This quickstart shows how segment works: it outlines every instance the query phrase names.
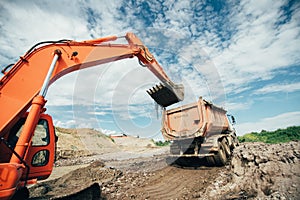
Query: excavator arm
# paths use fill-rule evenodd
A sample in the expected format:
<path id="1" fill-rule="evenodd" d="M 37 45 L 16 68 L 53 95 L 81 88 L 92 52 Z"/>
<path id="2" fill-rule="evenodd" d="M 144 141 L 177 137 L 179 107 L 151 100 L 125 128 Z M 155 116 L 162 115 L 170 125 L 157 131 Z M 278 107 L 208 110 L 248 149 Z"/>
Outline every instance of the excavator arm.
<path id="1" fill-rule="evenodd" d="M 49 127 L 51 134 L 47 147 L 35 147 L 32 145 L 36 127 L 44 119 L 52 125 L 52 119 L 43 114 L 46 102 L 45 97 L 49 86 L 59 78 L 71 72 L 82 69 L 127 58 L 137 57 L 140 63 L 154 73 L 162 83 L 147 91 L 154 100 L 163 107 L 165 107 L 183 100 L 183 86 L 174 84 L 169 78 L 159 64 L 139 39 L 132 33 L 127 33 L 125 37 L 129 44 L 112 44 L 106 42 L 115 41 L 119 37 L 113 36 L 80 42 L 68 40 L 52 41 L 39 43 L 32 48 L 14 64 L 10 70 L 6 72 L 7 68 L 1 71 L 5 74 L 0 80 L 0 142 L 1 150 L 9 149 L 12 155 L 1 152 L 0 157 L 2 156 L 0 164 L 0 199 L 9 199 L 18 191 L 23 191 L 28 180 L 36 178 L 41 179 L 48 177 L 52 170 L 54 159 L 55 134 L 53 128 Z M 14 134 L 9 133 L 24 117 L 24 115 L 26 119 L 22 129 L 14 147 L 6 141 Z M 35 157 L 39 157 L 40 153 L 44 154 L 49 162 L 40 162 L 45 167 L 29 168 L 35 164 Z M 26 163 L 29 158 L 33 158 L 31 163 Z M 30 111 L 26 113 L 29 107 Z"/>
<path id="2" fill-rule="evenodd" d="M 38 94 L 41 89 L 46 76 L 55 53 L 59 53 L 58 59 L 50 78 L 50 84 L 64 75 L 74 71 L 127 58 L 137 57 L 142 64 L 146 66 L 149 70 L 155 74 L 162 83 L 147 91 L 158 104 L 165 107 L 183 100 L 183 86 L 174 84 L 169 78 L 153 56 L 139 39 L 132 33 L 127 33 L 125 37 L 129 44 L 111 44 L 106 42 L 118 40 L 118 37 L 114 36 L 79 42 L 67 40 L 63 40 L 55 42 L 39 47 L 34 47 L 27 52 L 8 72 L 4 72 L 5 74 L 0 81 L 0 109 L 2 113 L 0 117 L 0 135 L 13 124 L 28 110 L 34 97 Z"/>
<path id="3" fill-rule="evenodd" d="M 164 107 L 166 107 L 173 104 L 183 100 L 184 96 L 184 88 L 182 84 L 174 84 L 169 78 L 162 68 L 151 53 L 149 52 L 148 48 L 144 46 L 142 42 L 133 34 L 132 33 L 128 33 L 126 37 L 130 45 L 134 46 L 137 45 L 140 47 L 140 53 L 136 55 L 140 61 L 141 62 L 163 83 L 158 85 L 157 85 L 147 91 L 148 94 L 160 105 Z"/>

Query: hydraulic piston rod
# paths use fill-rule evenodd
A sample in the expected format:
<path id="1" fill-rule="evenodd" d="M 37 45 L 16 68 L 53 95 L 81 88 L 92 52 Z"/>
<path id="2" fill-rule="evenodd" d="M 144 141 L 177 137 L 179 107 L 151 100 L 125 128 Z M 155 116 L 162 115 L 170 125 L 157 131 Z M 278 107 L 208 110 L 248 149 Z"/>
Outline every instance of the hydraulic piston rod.
<path id="1" fill-rule="evenodd" d="M 44 97 L 45 97 L 47 92 L 50 80 L 52 74 L 58 59 L 60 57 L 61 53 L 61 51 L 59 50 L 55 50 L 53 59 L 49 69 L 46 77 L 43 84 L 39 94 L 40 95 Z"/>
<path id="2" fill-rule="evenodd" d="M 19 163 L 23 162 L 19 159 L 19 157 L 24 158 L 34 131 L 39 120 L 41 111 L 45 105 L 46 101 L 44 98 L 47 92 L 47 89 L 49 85 L 50 79 L 58 59 L 60 57 L 61 53 L 59 50 L 55 50 L 53 59 L 51 64 L 39 95 L 38 95 L 33 99 L 31 107 L 23 128 L 18 141 L 16 145 L 15 152 L 20 156 L 13 155 L 11 158 L 11 163 Z"/>

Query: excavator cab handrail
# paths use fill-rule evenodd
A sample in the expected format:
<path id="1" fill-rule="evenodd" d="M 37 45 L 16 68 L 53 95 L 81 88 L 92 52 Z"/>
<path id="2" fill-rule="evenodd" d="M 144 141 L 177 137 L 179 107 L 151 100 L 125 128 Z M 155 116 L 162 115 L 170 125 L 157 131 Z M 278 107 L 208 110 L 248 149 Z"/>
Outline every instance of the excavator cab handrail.
<path id="1" fill-rule="evenodd" d="M 11 64 L 10 64 L 5 67 L 1 70 L 1 74 L 2 72 L 5 76 L 7 69 L 8 69 L 12 67 L 13 65 L 14 67 L 14 63 L 13 63 Z"/>

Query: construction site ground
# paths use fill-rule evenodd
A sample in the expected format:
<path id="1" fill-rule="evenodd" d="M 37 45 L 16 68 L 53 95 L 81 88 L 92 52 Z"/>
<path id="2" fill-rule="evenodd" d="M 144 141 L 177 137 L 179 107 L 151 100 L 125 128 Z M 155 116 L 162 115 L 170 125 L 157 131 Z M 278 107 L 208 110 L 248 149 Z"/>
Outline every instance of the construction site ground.
<path id="1" fill-rule="evenodd" d="M 69 129 L 57 129 L 57 133 L 59 137 L 57 160 L 52 174 L 48 179 L 30 187 L 30 199 L 34 200 L 49 199 L 176 199 L 300 199 L 300 169 L 299 165 L 300 153 L 300 142 L 296 141 L 282 144 L 243 143 L 235 149 L 232 158 L 225 167 L 207 167 L 200 161 L 198 166 L 186 167 L 175 165 L 170 165 L 171 161 L 168 156 L 169 147 L 158 147 L 149 139 L 143 139 L 129 136 L 125 137 L 116 137 L 112 139 L 94 130 L 88 129 L 73 130 Z"/>

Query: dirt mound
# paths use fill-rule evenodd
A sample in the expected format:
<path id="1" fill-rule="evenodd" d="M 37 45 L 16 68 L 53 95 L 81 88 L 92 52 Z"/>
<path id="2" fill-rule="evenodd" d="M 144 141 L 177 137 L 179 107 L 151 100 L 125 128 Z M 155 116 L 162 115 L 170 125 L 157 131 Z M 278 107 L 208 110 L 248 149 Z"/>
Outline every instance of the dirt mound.
<path id="1" fill-rule="evenodd" d="M 56 157 L 59 159 L 68 159 L 73 158 L 84 157 L 97 154 L 117 151 L 117 146 L 109 137 L 102 133 L 98 131 L 91 129 L 70 129 L 60 128 L 56 127 L 56 133 L 58 137 Z"/>
<path id="2" fill-rule="evenodd" d="M 119 151 L 118 145 L 108 136 L 98 131 L 91 129 L 86 129 L 88 128 L 84 129 L 77 129 L 77 132 L 78 136 L 82 142 L 85 146 L 86 149 L 93 154 L 102 154 L 111 152 L 115 152 Z"/>
<path id="3" fill-rule="evenodd" d="M 152 147 L 156 147 L 156 146 L 153 141 L 147 138 L 140 138 L 131 136 L 127 136 L 125 137 L 117 137 L 113 138 L 114 142 L 122 148 L 128 149 L 129 148 L 133 148 L 138 149 L 136 148 Z"/>
<path id="4" fill-rule="evenodd" d="M 91 199 L 91 197 L 100 197 L 101 191 L 97 190 L 97 185 L 101 184 L 105 182 L 115 181 L 123 173 L 119 170 L 105 167 L 103 162 L 97 161 L 86 167 L 77 169 L 57 179 L 44 182 L 38 184 L 30 188 L 30 197 L 33 199 L 71 199 L 72 194 L 76 194 L 73 199 Z M 90 189 L 85 192 L 86 188 Z M 86 196 L 85 198 L 81 197 Z M 89 196 L 85 195 L 89 194 Z"/>
<path id="5" fill-rule="evenodd" d="M 246 143 L 241 145 L 235 149 L 232 161 L 231 162 L 231 170 L 227 172 L 222 173 L 220 177 L 215 181 L 213 185 L 208 188 L 206 194 L 208 199 L 219 199 L 221 196 L 224 199 L 298 199 L 300 196 L 300 167 L 299 163 L 300 155 L 300 142 L 288 142 L 290 143 L 276 144 L 252 143 Z"/>
<path id="6" fill-rule="evenodd" d="M 120 156 L 120 154 L 132 153 L 134 154 L 147 153 L 149 149 L 153 148 L 153 149 L 157 148 L 153 141 L 148 138 L 139 138 L 131 136 L 118 137 L 112 138 L 100 132 L 93 129 L 84 128 L 78 129 L 74 129 L 56 128 L 56 133 L 58 137 L 57 147 L 57 151 L 56 156 L 58 160 L 63 159 L 73 159 L 85 157 L 95 155 L 103 155 L 102 159 L 103 158 L 111 157 L 113 159 L 120 157 L 131 157 L 126 155 Z"/>

